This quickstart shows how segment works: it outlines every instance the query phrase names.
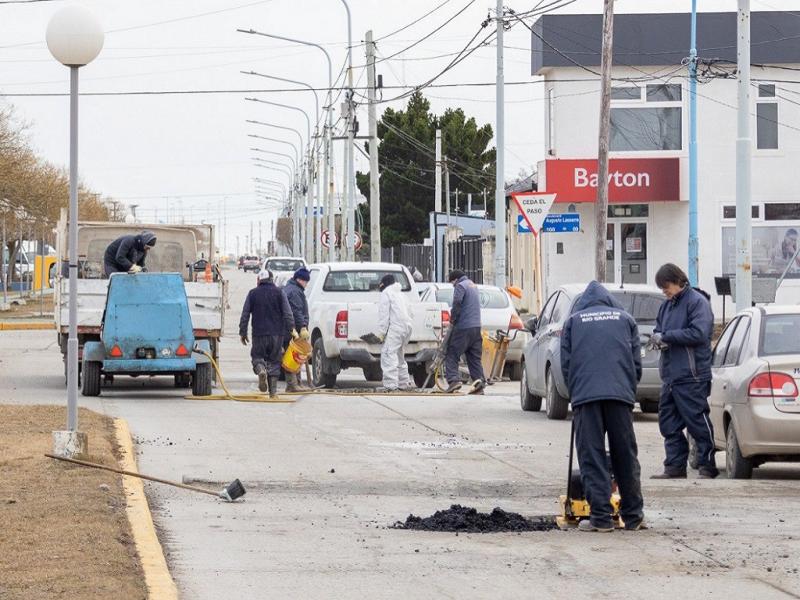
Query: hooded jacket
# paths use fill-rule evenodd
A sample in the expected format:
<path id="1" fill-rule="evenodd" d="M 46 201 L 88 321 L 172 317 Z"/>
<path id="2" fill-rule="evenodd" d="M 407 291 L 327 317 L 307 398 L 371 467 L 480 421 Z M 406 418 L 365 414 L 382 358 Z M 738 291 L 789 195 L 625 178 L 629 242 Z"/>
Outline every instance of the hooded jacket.
<path id="1" fill-rule="evenodd" d="M 239 336 L 246 336 L 249 322 L 252 315 L 252 336 L 284 336 L 296 327 L 291 308 L 284 292 L 280 289 L 270 280 L 262 280 L 256 288 L 250 290 L 244 304 L 239 325 Z"/>
<path id="2" fill-rule="evenodd" d="M 455 330 L 460 330 L 481 327 L 481 315 L 480 298 L 477 286 L 469 279 L 465 276 L 461 276 L 454 284 L 453 300 L 451 310 L 451 322 Z"/>
<path id="3" fill-rule="evenodd" d="M 385 337 L 390 332 L 406 335 L 411 329 L 411 318 L 406 298 L 404 297 L 401 284 L 396 282 L 384 288 L 380 295 L 378 307 L 378 333 Z"/>
<path id="4" fill-rule="evenodd" d="M 146 255 L 145 246 L 151 243 L 157 237 L 151 232 L 143 232 L 143 234 L 122 236 L 113 241 L 107 248 L 104 255 L 104 263 L 106 266 L 106 271 L 128 272 L 134 264 L 144 267 Z"/>
<path id="5" fill-rule="evenodd" d="M 561 369 L 570 394 L 570 400 L 573 407 L 593 401 L 612 400 L 622 401 L 634 405 L 637 384 L 641 377 L 641 355 L 638 327 L 633 317 L 625 311 L 604 286 L 593 280 L 576 304 L 562 331 L 561 344 Z"/>
<path id="6" fill-rule="evenodd" d="M 682 291 L 669 300 L 663 303 L 659 311 L 654 332 L 662 334 L 662 340 L 667 346 L 660 354 L 660 373 L 663 384 L 676 384 L 694 382 L 707 382 L 711 380 L 711 341 L 714 318 L 709 301 L 698 291 L 686 285 Z"/>
<path id="7" fill-rule="evenodd" d="M 295 326 L 298 330 L 308 326 L 309 322 L 309 312 L 307 300 L 304 289 L 297 283 L 295 278 L 289 280 L 283 288 L 283 291 L 287 298 L 293 315 Z"/>

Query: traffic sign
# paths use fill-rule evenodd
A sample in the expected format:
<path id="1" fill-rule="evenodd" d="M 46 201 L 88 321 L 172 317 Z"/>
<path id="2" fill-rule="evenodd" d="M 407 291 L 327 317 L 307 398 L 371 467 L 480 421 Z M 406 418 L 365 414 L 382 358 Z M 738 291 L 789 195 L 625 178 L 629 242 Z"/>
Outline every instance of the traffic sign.
<path id="1" fill-rule="evenodd" d="M 359 250 L 362 248 L 363 244 L 363 240 L 361 234 L 358 232 L 354 232 L 355 237 L 354 244 L 354 248 L 355 250 Z"/>
<path id="2" fill-rule="evenodd" d="M 541 228 L 544 221 L 556 197 L 556 193 L 547 193 L 527 192 L 525 193 L 515 193 L 511 195 L 513 199 L 531 231 L 536 235 Z"/>
<path id="3" fill-rule="evenodd" d="M 531 233 L 532 232 L 528 224 L 523 215 L 519 214 L 517 217 L 517 222 L 518 230 L 517 228 L 518 233 L 523 234 Z"/>
<path id="4" fill-rule="evenodd" d="M 543 223 L 541 231 L 548 233 L 567 233 L 580 232 L 581 228 L 580 213 L 561 213 L 559 214 L 551 214 L 547 216 Z"/>
<path id="5" fill-rule="evenodd" d="M 320 242 L 324 248 L 329 248 L 330 246 L 329 236 L 329 232 L 326 228 L 326 230 L 322 230 L 320 237 Z M 338 236 L 334 231 L 333 236 L 333 241 L 334 247 L 338 241 Z"/>

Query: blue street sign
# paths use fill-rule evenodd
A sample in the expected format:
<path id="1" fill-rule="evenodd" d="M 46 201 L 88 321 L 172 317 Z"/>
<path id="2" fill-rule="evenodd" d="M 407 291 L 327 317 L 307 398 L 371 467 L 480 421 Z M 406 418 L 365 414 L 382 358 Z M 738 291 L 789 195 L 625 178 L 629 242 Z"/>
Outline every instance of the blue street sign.
<path id="1" fill-rule="evenodd" d="M 522 234 L 523 233 L 531 233 L 531 230 L 528 224 L 523 215 L 517 215 L 518 227 L 518 233 Z"/>
<path id="2" fill-rule="evenodd" d="M 581 228 L 580 218 L 580 214 L 576 213 L 561 213 L 559 214 L 551 214 L 546 217 L 541 231 L 548 233 L 565 233 L 580 232 Z"/>

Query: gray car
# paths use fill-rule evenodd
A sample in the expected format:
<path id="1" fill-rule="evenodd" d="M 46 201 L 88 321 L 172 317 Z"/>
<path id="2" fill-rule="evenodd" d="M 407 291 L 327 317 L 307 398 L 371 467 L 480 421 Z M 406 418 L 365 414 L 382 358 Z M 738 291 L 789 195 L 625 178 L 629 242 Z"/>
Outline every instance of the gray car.
<path id="1" fill-rule="evenodd" d="M 586 289 L 587 284 L 571 284 L 562 286 L 550 295 L 539 316 L 529 319 L 526 324 L 533 337 L 526 347 L 523 356 L 522 380 L 520 386 L 521 406 L 524 411 L 539 411 L 544 397 L 548 419 L 566 419 L 569 407 L 569 397 L 567 387 L 563 379 L 560 362 L 560 337 L 565 323 L 577 301 Z M 637 400 L 643 412 L 657 413 L 661 386 L 658 366 L 660 357 L 660 351 L 644 348 L 654 330 L 659 309 L 665 299 L 658 288 L 644 285 L 626 285 L 622 287 L 608 284 L 606 288 L 636 320 L 640 333 L 642 345 L 642 377 L 637 389 Z"/>

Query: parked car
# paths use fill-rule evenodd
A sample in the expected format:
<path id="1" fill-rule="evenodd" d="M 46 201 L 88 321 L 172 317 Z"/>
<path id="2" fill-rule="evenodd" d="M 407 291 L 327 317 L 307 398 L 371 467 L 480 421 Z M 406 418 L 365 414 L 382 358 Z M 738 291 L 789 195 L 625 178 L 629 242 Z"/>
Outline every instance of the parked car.
<path id="1" fill-rule="evenodd" d="M 307 267 L 306 261 L 302 258 L 298 257 L 281 257 L 277 256 L 268 258 L 264 261 L 263 268 L 270 270 L 273 274 L 276 285 L 281 286 L 285 285 L 297 270 L 303 267 Z"/>
<path id="2" fill-rule="evenodd" d="M 522 357 L 525 346 L 531 338 L 518 314 L 508 293 L 500 288 L 495 286 L 478 284 L 481 309 L 481 321 L 483 330 L 492 333 L 498 330 L 507 331 L 514 336 L 509 345 L 506 361 L 511 379 L 518 382 L 522 376 Z M 445 283 L 431 283 L 421 297 L 421 302 L 445 302 L 452 307 L 453 291 L 453 284 Z"/>
<path id="3" fill-rule="evenodd" d="M 725 451 L 728 478 L 751 478 L 753 469 L 769 461 L 800 461 L 800 401 L 798 387 L 800 370 L 800 306 L 767 306 L 744 310 L 729 323 L 716 344 L 712 358 L 712 388 L 709 402 L 716 449 Z"/>
<path id="4" fill-rule="evenodd" d="M 244 257 L 242 264 L 242 269 L 244 272 L 251 271 L 258 272 L 261 268 L 261 262 L 258 256 L 248 255 Z"/>
<path id="5" fill-rule="evenodd" d="M 245 256 L 239 256 L 237 260 L 237 270 L 241 270 L 243 269 L 244 261 Z"/>
<path id="6" fill-rule="evenodd" d="M 569 408 L 569 397 L 566 384 L 563 379 L 560 361 L 560 338 L 563 327 L 573 308 L 588 284 L 571 284 L 562 286 L 551 294 L 538 317 L 532 317 L 526 324 L 533 337 L 524 350 L 522 377 L 520 386 L 521 406 L 524 411 L 537 411 L 541 409 L 542 399 L 545 399 L 547 418 L 552 419 L 565 419 Z M 660 356 L 659 350 L 644 348 L 653 332 L 659 310 L 665 298 L 657 287 L 642 285 L 626 285 L 622 287 L 608 284 L 606 288 L 636 320 L 641 338 L 642 377 L 637 389 L 637 398 L 642 412 L 657 413 L 661 382 L 658 368 Z"/>
<path id="7" fill-rule="evenodd" d="M 342 262 L 309 265 L 311 278 L 306 289 L 309 307 L 309 329 L 313 348 L 312 365 L 314 384 L 334 387 L 338 374 L 345 368 L 362 368 L 367 381 L 380 381 L 382 377 L 380 362 L 381 344 L 369 344 L 360 337 L 377 331 L 379 293 L 378 286 L 383 276 L 390 273 L 394 275 L 408 301 L 412 322 L 412 332 L 404 353 L 411 375 L 419 388 L 423 385 L 427 376 L 427 364 L 435 357 L 444 324 L 449 322 L 449 307 L 443 303 L 421 303 L 415 284 L 408 270 L 403 266 L 391 263 L 367 263 Z"/>

